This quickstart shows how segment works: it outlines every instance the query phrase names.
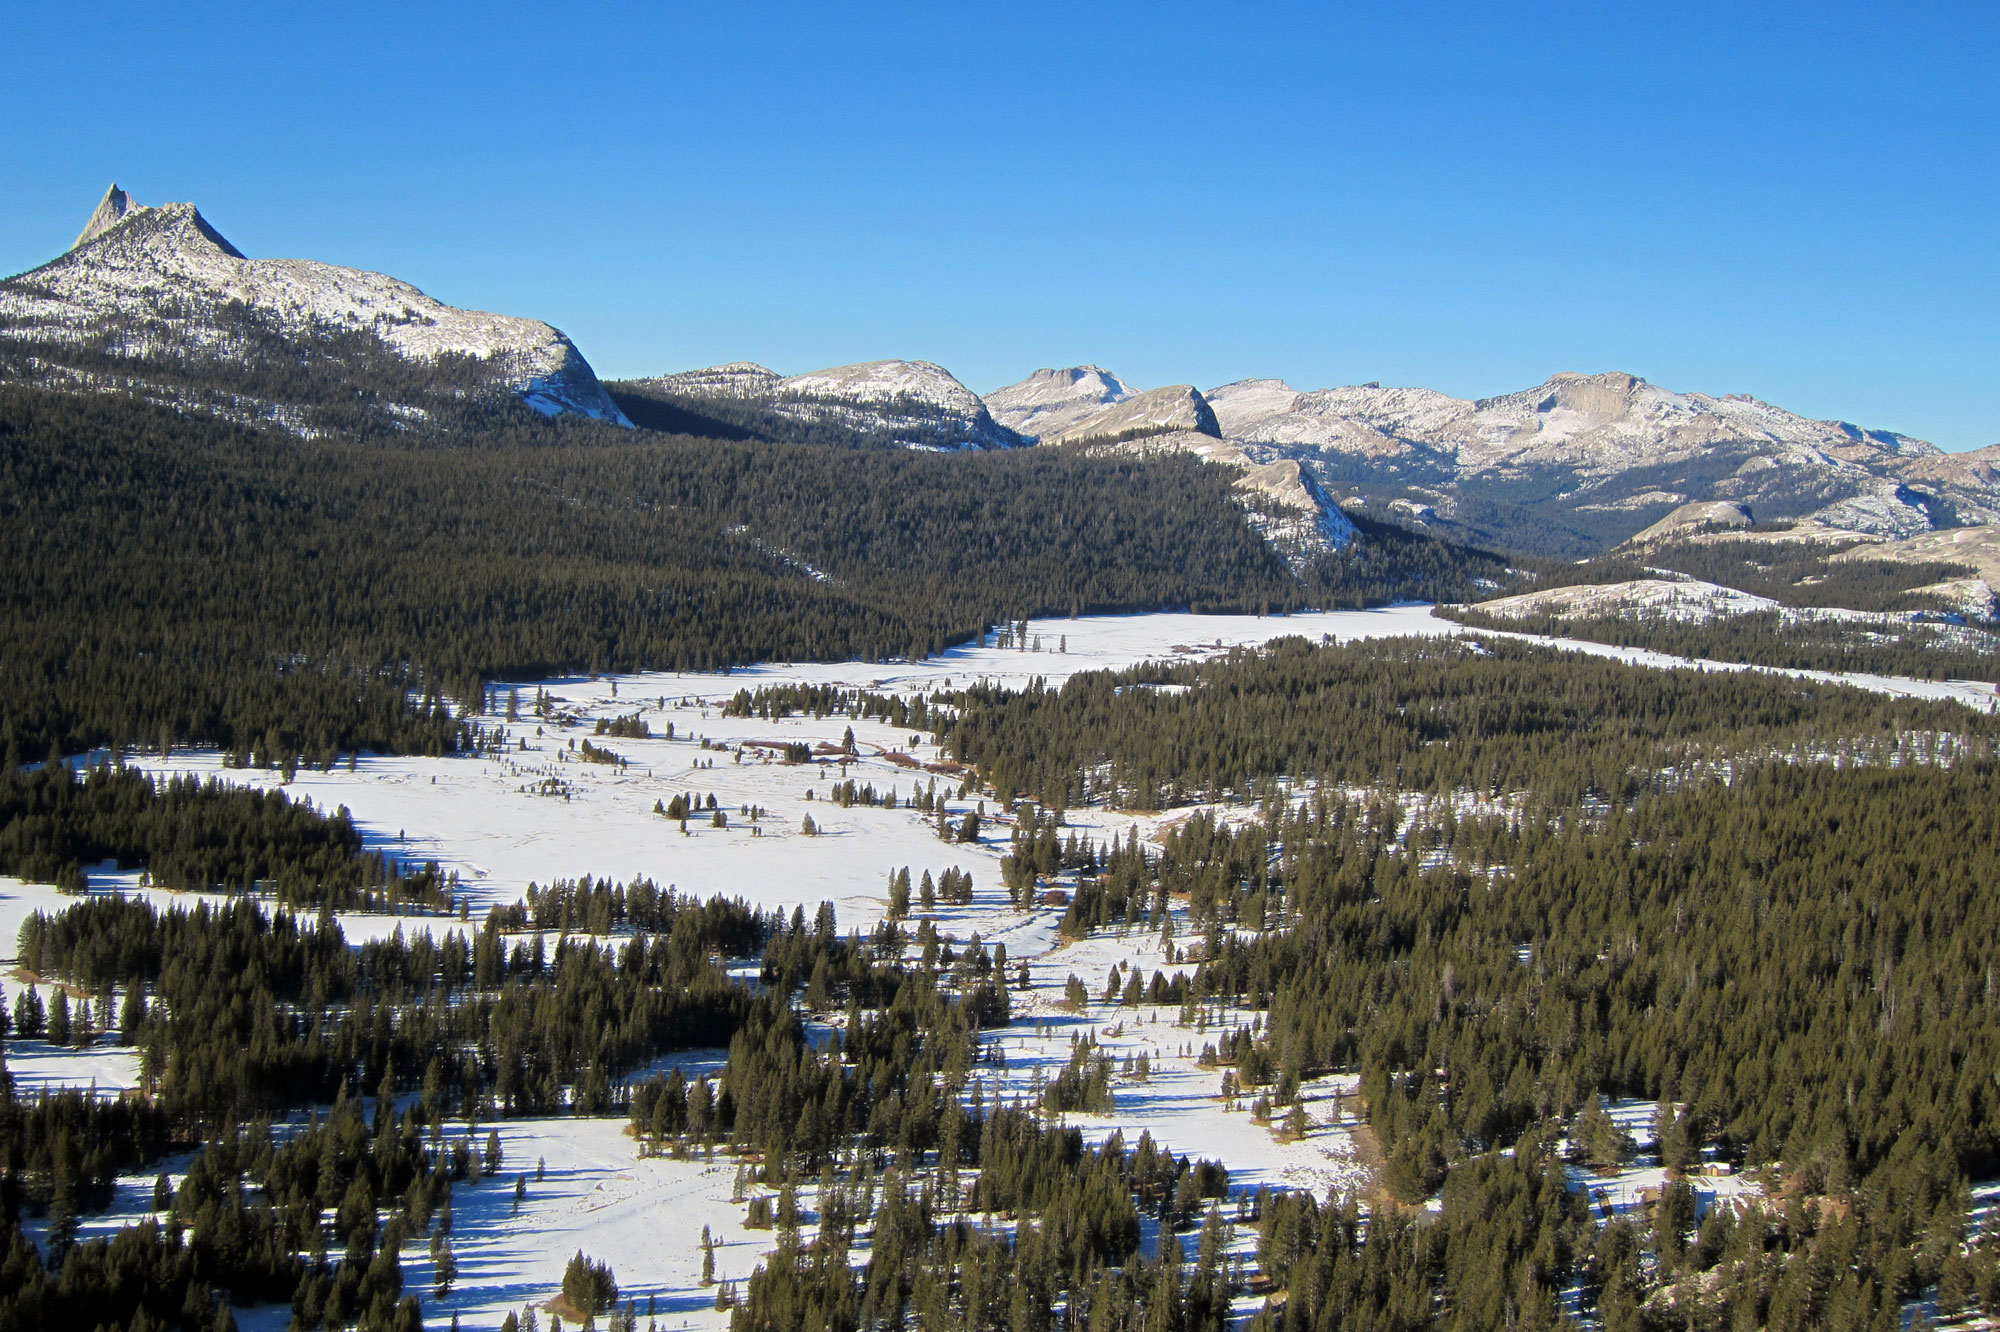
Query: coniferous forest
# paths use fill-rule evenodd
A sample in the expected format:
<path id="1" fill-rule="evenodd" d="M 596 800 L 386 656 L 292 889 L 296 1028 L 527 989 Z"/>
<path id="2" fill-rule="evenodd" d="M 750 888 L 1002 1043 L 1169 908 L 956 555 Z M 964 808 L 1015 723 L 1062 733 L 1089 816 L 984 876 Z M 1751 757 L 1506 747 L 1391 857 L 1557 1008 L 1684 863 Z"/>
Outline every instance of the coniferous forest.
<path id="1" fill-rule="evenodd" d="M 477 699 L 486 681 L 542 678 L 568 670 L 721 669 L 754 661 L 921 657 L 1017 616 L 1170 608 L 1252 612 L 1450 592 L 1493 560 L 1385 528 L 1382 544 L 1297 580 L 1244 523 L 1223 470 L 1183 460 L 1090 459 L 1060 450 L 1013 450 L 967 456 L 660 435 L 542 419 L 520 408 L 472 436 L 305 440 L 110 398 L 78 398 L 0 385 L 0 555 L 9 569 L 8 632 L 0 642 L 0 743 L 23 761 L 105 745 L 208 744 L 263 763 L 321 762 L 348 750 L 443 753 L 460 741 L 442 699 Z"/>

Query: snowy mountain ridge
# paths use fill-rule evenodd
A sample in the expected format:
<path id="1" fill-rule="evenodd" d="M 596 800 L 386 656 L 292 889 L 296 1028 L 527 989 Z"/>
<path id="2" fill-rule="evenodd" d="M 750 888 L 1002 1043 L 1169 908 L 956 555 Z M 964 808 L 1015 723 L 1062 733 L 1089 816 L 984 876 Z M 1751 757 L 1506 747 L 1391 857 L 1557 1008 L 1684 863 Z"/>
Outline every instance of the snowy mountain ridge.
<path id="1" fill-rule="evenodd" d="M 1864 431 L 1846 423 L 1811 420 L 1744 395 L 1678 394 L 1621 371 L 1589 375 L 1564 372 L 1533 388 L 1482 400 L 1460 400 L 1432 390 L 1371 385 L 1299 392 L 1278 380 L 1246 381 L 1217 388 L 1209 396 L 1230 435 L 1261 442 L 1311 444 L 1370 454 L 1393 454 L 1420 450 L 1453 457 L 1468 474 L 1540 461 L 1607 472 L 1687 456 L 1720 443 L 1760 443 L 1779 462 L 1838 466 L 1877 457 L 1928 458 L 1942 455 L 1934 445 L 1885 431 Z"/>
<path id="2" fill-rule="evenodd" d="M 1474 401 L 1431 390 L 1370 384 L 1301 391 L 1278 379 L 1242 379 L 1202 393 L 1221 437 L 1240 446 L 1249 462 L 1291 458 L 1353 504 L 1421 518 L 1466 538 L 1510 546 L 1549 537 L 1552 548 L 1577 554 L 1621 541 L 1688 503 L 1740 504 L 1770 518 L 1805 519 L 1886 539 L 2000 518 L 2000 448 L 1955 456 L 1901 434 L 1801 416 L 1745 395 L 1681 394 L 1624 372 L 1564 373 L 1531 388 Z M 990 396 L 1011 406 L 1054 378 L 1096 367 L 1041 372 Z M 1078 419 L 1043 440 L 1074 439 L 1086 423 Z"/>
<path id="3" fill-rule="evenodd" d="M 242 325 L 245 314 L 258 322 L 258 332 L 307 342 L 331 334 L 367 334 L 404 361 L 430 364 L 451 356 L 481 363 L 523 402 L 547 415 L 571 414 L 628 425 L 576 347 L 559 331 L 541 321 L 455 308 L 387 275 L 308 260 L 247 258 L 217 232 L 191 203 L 140 206 L 115 185 L 108 190 L 70 250 L 48 264 L 0 283 L 0 337 L 35 348 L 37 366 L 5 365 L 11 377 L 62 381 L 49 362 L 77 361 L 76 352 L 94 351 L 144 377 L 148 360 L 249 354 L 251 338 Z"/>
<path id="4" fill-rule="evenodd" d="M 1021 437 L 994 419 L 985 402 L 942 367 L 929 361 L 891 359 L 831 367 L 786 377 L 753 362 L 736 362 L 629 382 L 636 389 L 680 399 L 759 403 L 775 414 L 797 421 L 836 425 L 864 436 L 881 436 L 905 447 L 938 450 L 1001 448 L 1020 445 Z"/>

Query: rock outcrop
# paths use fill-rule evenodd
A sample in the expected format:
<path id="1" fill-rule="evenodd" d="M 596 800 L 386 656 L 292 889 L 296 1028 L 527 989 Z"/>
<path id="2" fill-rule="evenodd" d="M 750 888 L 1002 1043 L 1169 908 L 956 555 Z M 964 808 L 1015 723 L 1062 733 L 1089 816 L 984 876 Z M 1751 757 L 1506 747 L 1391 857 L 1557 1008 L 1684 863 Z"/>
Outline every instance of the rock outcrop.
<path id="1" fill-rule="evenodd" d="M 1753 518 L 1749 510 L 1741 505 L 1726 501 L 1699 501 L 1682 505 L 1666 516 L 1633 536 L 1628 544 L 1637 546 L 1672 538 L 1678 538 L 1705 531 L 1746 529 L 1753 525 Z"/>
<path id="2" fill-rule="evenodd" d="M 1174 385 L 1133 394 L 1041 440 L 1046 444 L 1118 443 L 1184 431 L 1219 439 L 1222 434 L 1215 414 L 1198 390 L 1188 385 Z"/>

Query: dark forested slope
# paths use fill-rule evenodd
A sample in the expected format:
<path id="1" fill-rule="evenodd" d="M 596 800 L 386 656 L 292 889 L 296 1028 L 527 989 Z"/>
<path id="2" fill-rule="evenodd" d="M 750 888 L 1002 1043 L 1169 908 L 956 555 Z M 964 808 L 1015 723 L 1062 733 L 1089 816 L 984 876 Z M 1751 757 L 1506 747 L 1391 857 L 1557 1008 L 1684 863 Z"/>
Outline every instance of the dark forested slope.
<path id="1" fill-rule="evenodd" d="M 1166 606 L 1261 610 L 1297 604 L 1305 594 L 1242 521 L 1222 472 L 1188 462 L 1135 463 L 1028 452 L 963 457 L 693 439 L 515 417 L 451 448 L 428 436 L 368 443 L 304 440 L 111 399 L 80 399 L 0 386 L 0 559 L 8 570 L 0 651 L 0 742 L 26 757 L 113 741 L 198 740 L 245 752 L 320 758 L 353 746 L 436 750 L 456 743 L 449 720 L 410 702 L 433 692 L 476 698 L 479 680 L 585 669 L 717 668 L 758 659 L 869 657 L 929 653 L 1004 616 Z"/>

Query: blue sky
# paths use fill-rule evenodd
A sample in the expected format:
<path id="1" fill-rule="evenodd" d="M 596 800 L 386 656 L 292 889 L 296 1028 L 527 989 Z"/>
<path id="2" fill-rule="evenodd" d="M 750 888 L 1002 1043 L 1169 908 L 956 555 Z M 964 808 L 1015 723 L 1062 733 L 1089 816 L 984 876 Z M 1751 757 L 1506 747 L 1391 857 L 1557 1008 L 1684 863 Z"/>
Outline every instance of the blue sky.
<path id="1" fill-rule="evenodd" d="M 1794 410 L 1913 433 L 1958 450 L 2000 440 L 2000 5 L 1168 6 L 771 5 L 755 8 L 106 5 L 91 9 L 13 0 L 0 96 L 0 271 L 53 258 L 114 178 L 143 202 L 190 199 L 247 254 L 311 257 L 393 273 L 452 303 L 544 318 L 565 329 L 608 377 L 752 358 L 787 372 L 890 356 L 935 359 L 983 392 L 1044 366 L 1096 361 L 1141 386 L 1277 375 L 1302 388 L 1379 379 L 1478 397 L 1530 385 L 1559 370 L 1627 369 L 1673 389 L 1751 393 Z"/>

